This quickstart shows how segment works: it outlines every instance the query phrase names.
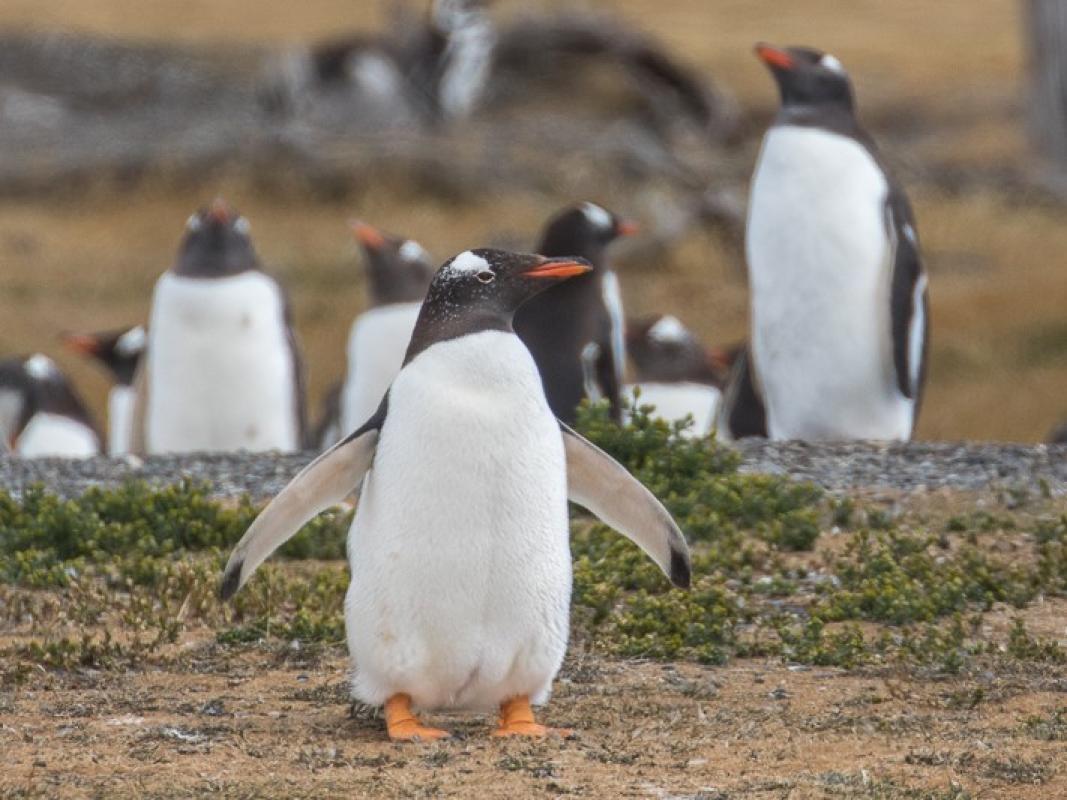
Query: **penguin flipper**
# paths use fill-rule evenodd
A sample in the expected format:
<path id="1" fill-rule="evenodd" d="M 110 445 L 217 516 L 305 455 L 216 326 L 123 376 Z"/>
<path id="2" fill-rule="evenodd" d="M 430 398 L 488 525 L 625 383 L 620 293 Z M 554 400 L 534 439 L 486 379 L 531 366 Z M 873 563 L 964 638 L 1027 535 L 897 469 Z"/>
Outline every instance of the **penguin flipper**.
<path id="1" fill-rule="evenodd" d="M 654 495 L 609 455 L 563 423 L 560 423 L 567 462 L 568 495 L 570 500 L 582 506 L 635 543 L 657 564 L 674 585 L 684 589 L 690 586 L 691 570 L 689 550 L 682 533 L 667 510 Z"/>
<path id="2" fill-rule="evenodd" d="M 386 400 L 379 411 L 358 430 L 332 447 L 309 464 L 271 501 L 250 526 L 233 551 L 224 570 L 220 591 L 222 599 L 228 599 L 240 589 L 260 564 L 318 514 L 341 501 L 359 486 L 373 462 L 380 429 L 385 417 Z"/>

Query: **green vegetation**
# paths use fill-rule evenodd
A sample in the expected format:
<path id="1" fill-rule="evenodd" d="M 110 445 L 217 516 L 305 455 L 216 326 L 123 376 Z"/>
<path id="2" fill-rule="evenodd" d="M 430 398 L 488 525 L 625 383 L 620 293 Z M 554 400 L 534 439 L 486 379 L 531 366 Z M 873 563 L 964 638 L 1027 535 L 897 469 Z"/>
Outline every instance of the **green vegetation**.
<path id="1" fill-rule="evenodd" d="M 851 500 L 826 498 L 818 488 L 775 477 L 740 475 L 737 454 L 713 441 L 683 438 L 681 429 L 639 412 L 625 429 L 611 424 L 602 406 L 583 409 L 578 427 L 621 461 L 666 502 L 693 544 L 694 584 L 690 592 L 676 591 L 636 547 L 575 507 L 572 520 L 575 573 L 574 636 L 608 654 L 720 662 L 735 656 L 778 657 L 792 662 L 847 667 L 888 663 L 953 672 L 982 657 L 1038 664 L 1063 663 L 1063 648 L 1028 632 L 1021 615 L 1000 641 L 987 632 L 986 615 L 1009 607 L 1018 616 L 1039 599 L 1067 594 L 1067 517 L 1057 512 L 1016 525 L 1016 518 L 979 511 L 956 514 L 930 528 Z M 0 492 L 0 629 L 17 634 L 2 658 L 5 679 L 18 681 L 34 665 L 55 668 L 120 666 L 162 656 L 188 629 L 209 629 L 221 646 L 299 642 L 301 648 L 343 645 L 344 545 L 350 514 L 324 513 L 282 549 L 282 556 L 265 565 L 230 605 L 217 600 L 217 581 L 226 553 L 256 515 L 248 500 L 225 506 L 209 499 L 204 487 L 184 483 L 158 490 L 135 483 L 114 491 L 94 490 L 67 502 L 36 488 L 17 500 Z M 1011 548 L 991 546 L 1010 533 Z"/>

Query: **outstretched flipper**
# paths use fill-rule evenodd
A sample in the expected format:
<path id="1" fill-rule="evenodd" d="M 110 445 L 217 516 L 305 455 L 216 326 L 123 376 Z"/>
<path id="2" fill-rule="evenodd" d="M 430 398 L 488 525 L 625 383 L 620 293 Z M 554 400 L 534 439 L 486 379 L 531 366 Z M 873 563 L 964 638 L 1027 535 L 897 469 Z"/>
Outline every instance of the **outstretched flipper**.
<path id="1" fill-rule="evenodd" d="M 567 463 L 568 496 L 570 500 L 584 507 L 636 544 L 649 555 L 675 585 L 681 588 L 688 588 L 691 580 L 691 568 L 689 550 L 682 533 L 664 506 L 618 462 L 565 424 L 560 422 Z"/>
<path id="2" fill-rule="evenodd" d="M 380 429 L 385 417 L 387 400 L 383 402 L 377 413 L 359 429 L 310 463 L 267 505 L 246 532 L 232 553 L 224 571 L 220 592 L 222 599 L 228 599 L 240 589 L 259 565 L 319 513 L 338 503 L 359 486 L 373 462 Z"/>

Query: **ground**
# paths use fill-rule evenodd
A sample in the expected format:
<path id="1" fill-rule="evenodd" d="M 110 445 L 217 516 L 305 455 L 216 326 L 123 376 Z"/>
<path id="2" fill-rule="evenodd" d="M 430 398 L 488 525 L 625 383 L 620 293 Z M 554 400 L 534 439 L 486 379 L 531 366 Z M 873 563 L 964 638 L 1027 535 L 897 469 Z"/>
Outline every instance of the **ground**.
<path id="1" fill-rule="evenodd" d="M 615 10 L 657 36 L 737 92 L 745 118 L 745 134 L 727 172 L 743 180 L 754 161 L 761 132 L 776 102 L 772 83 L 750 51 L 754 41 L 805 42 L 833 50 L 853 72 L 863 116 L 911 191 L 931 277 L 932 331 L 930 382 L 918 430 L 919 438 L 1039 441 L 1067 412 L 1067 332 L 1063 320 L 1064 271 L 1054 254 L 1067 250 L 1063 205 L 1040 190 L 1043 166 L 1030 154 L 1026 132 L 1022 4 L 995 0 L 946 3 L 853 3 L 846 12 L 830 1 L 709 3 L 698 0 L 628 1 L 593 5 Z M 544 192 L 497 191 L 458 202 L 392 184 L 364 186 L 358 194 L 337 200 L 308 190 L 268 191 L 253 176 L 219 167 L 197 176 L 102 183 L 40 198 L 10 196 L 0 201 L 0 315 L 0 352 L 43 350 L 59 357 L 102 418 L 106 384 L 99 372 L 58 349 L 58 331 L 127 325 L 146 318 L 152 283 L 173 257 L 183 222 L 194 208 L 222 193 L 248 215 L 262 259 L 293 290 L 297 330 L 308 357 L 313 410 L 326 387 L 341 377 L 346 330 L 363 301 L 362 279 L 344 224 L 352 215 L 418 238 L 440 259 L 492 237 L 528 243 L 548 213 L 581 195 L 647 220 L 656 214 L 655 198 L 626 193 L 605 196 L 599 182 L 576 175 L 574 185 Z M 55 27 L 216 47 L 227 41 L 270 47 L 383 23 L 380 4 L 325 0 L 292 6 L 249 2 L 168 4 L 97 0 L 91 3 L 6 2 L 0 10 L 0 26 Z M 621 263 L 624 296 L 630 312 L 674 311 L 711 343 L 726 343 L 746 335 L 747 300 L 741 258 L 716 235 L 694 232 L 657 260 Z M 502 15 L 519 11 L 519 3 L 500 3 Z"/>

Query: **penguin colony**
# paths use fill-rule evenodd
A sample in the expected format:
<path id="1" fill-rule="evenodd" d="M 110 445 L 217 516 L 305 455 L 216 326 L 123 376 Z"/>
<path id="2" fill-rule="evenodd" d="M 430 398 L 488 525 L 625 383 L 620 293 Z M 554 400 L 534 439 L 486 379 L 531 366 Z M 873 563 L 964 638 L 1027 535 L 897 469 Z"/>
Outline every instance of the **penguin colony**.
<path id="1" fill-rule="evenodd" d="M 190 216 L 174 264 L 157 280 L 147 328 L 63 336 L 67 346 L 98 361 L 112 375 L 108 448 L 113 454 L 233 450 L 324 450 L 262 512 L 232 552 L 222 577 L 223 598 L 237 593 L 264 560 L 315 515 L 357 493 L 359 500 L 348 540 L 352 577 L 344 608 L 355 699 L 383 707 L 388 736 L 396 740 L 434 740 L 448 732 L 421 724 L 415 710 L 498 710 L 500 736 L 543 736 L 550 730 L 535 721 L 532 707 L 546 702 L 567 646 L 571 584 L 567 503 L 577 502 L 637 544 L 677 587 L 690 585 L 690 559 L 684 536 L 661 503 L 620 465 L 569 427 L 582 400 L 604 398 L 620 423 L 633 402 L 651 405 L 669 419 L 690 419 L 690 434 L 781 438 L 909 440 L 915 427 L 926 372 L 927 294 L 916 226 L 906 197 L 856 118 L 851 83 L 838 59 L 814 49 L 756 47 L 780 89 L 781 107 L 763 142 L 752 185 L 745 245 L 751 284 L 751 341 L 725 350 L 708 349 L 674 316 L 662 314 L 626 323 L 611 245 L 638 226 L 589 201 L 566 208 L 547 221 L 533 254 L 472 248 L 437 267 L 420 243 L 358 221 L 350 224 L 366 267 L 371 303 L 350 327 L 346 371 L 313 435 L 306 422 L 302 367 L 285 292 L 259 265 L 247 220 L 220 200 Z M 0 424 L 4 446 L 19 454 L 89 456 L 103 444 L 83 404 L 52 361 L 40 354 L 0 362 Z M 457 87 L 446 94 L 461 111 L 465 94 Z M 627 350 L 634 363 L 633 383 L 625 384 Z"/>

